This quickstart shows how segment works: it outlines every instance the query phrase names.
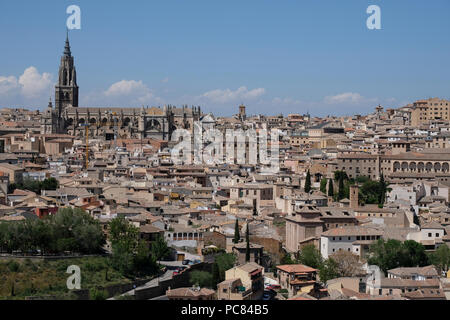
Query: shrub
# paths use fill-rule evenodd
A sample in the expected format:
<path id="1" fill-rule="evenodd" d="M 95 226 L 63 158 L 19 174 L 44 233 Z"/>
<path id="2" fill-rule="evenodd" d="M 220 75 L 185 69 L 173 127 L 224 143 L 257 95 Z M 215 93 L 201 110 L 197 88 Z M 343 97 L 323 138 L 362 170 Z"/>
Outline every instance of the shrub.
<path id="1" fill-rule="evenodd" d="M 17 262 L 13 260 L 10 260 L 7 264 L 8 267 L 11 272 L 19 272 L 20 268 L 20 264 Z"/>
<path id="2" fill-rule="evenodd" d="M 105 300 L 108 298 L 108 294 L 106 290 L 103 289 L 93 288 L 90 291 L 90 299 L 93 300 Z"/>

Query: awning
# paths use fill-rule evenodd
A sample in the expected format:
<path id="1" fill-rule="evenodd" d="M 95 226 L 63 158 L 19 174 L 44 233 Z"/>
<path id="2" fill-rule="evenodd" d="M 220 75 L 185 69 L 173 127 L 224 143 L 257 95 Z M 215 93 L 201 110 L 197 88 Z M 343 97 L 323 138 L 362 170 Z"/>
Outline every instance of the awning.
<path id="1" fill-rule="evenodd" d="M 253 276 L 258 274 L 262 271 L 258 270 L 257 270 L 252 272 L 251 271 L 250 275 Z"/>

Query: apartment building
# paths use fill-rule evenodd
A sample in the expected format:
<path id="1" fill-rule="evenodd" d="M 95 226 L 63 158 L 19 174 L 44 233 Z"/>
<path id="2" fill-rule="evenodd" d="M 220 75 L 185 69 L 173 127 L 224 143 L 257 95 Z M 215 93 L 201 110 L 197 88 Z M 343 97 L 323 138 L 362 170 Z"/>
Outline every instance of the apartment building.
<path id="1" fill-rule="evenodd" d="M 427 124 L 434 120 L 439 120 L 450 121 L 450 115 L 449 111 L 450 105 L 450 101 L 443 99 L 435 98 L 431 98 L 426 100 L 419 100 L 413 103 L 411 110 L 411 126 L 418 126 L 423 124 Z"/>
<path id="2" fill-rule="evenodd" d="M 218 284 L 218 300 L 260 300 L 263 294 L 264 288 L 264 268 L 253 262 L 231 268 L 225 272 L 225 281 Z M 239 284 L 238 278 L 240 281 L 241 285 L 237 285 Z"/>
<path id="3" fill-rule="evenodd" d="M 379 230 L 374 228 L 358 226 L 351 226 L 349 227 L 345 227 L 335 228 L 322 233 L 320 243 L 320 251 L 323 258 L 326 259 L 330 256 L 340 251 L 348 251 L 358 256 L 363 257 L 368 251 L 371 244 L 377 240 L 380 239 L 383 233 Z"/>

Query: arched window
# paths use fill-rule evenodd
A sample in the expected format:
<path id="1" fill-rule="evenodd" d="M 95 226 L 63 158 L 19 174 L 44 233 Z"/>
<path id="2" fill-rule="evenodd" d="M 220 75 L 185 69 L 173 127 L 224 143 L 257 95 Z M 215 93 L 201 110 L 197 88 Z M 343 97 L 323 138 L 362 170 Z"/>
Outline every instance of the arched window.
<path id="1" fill-rule="evenodd" d="M 63 73 L 63 86 L 66 86 L 67 84 L 67 69 L 64 68 Z"/>
<path id="2" fill-rule="evenodd" d="M 437 172 L 441 170 L 441 164 L 437 162 L 434 164 L 434 171 Z"/>

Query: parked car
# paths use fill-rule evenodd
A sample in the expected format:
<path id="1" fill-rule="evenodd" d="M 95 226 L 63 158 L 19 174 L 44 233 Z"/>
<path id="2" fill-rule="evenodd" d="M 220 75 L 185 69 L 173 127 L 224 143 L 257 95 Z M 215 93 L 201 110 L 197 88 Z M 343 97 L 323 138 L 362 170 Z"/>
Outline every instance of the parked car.
<path id="1" fill-rule="evenodd" d="M 186 260 L 183 260 L 182 265 L 186 265 L 191 264 L 192 261 L 188 259 L 184 259 Z"/>
<path id="2" fill-rule="evenodd" d="M 268 290 L 272 290 L 276 291 L 281 289 L 281 286 L 279 285 L 270 285 L 265 289 Z"/>

